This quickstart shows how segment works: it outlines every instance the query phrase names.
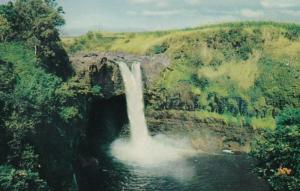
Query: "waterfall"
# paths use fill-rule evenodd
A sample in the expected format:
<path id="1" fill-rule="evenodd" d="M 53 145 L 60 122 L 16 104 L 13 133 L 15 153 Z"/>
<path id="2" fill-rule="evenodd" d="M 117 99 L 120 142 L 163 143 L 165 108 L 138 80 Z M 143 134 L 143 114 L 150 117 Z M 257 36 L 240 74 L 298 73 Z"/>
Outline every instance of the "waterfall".
<path id="1" fill-rule="evenodd" d="M 126 96 L 128 117 L 130 124 L 130 134 L 132 143 L 136 145 L 141 145 L 146 142 L 147 142 L 149 137 L 144 112 L 143 88 L 142 81 L 142 76 L 141 72 L 140 63 L 132 64 L 131 72 L 127 64 L 121 62 L 118 63 L 124 83 Z"/>
<path id="2" fill-rule="evenodd" d="M 111 145 L 111 155 L 125 163 L 136 165 L 149 166 L 147 165 L 154 166 L 176 160 L 181 160 L 185 156 L 194 154 L 195 152 L 190 146 L 189 141 L 181 137 L 176 139 L 172 138 L 172 139 L 162 134 L 159 134 L 153 137 L 149 136 L 144 111 L 143 89 L 140 63 L 132 64 L 131 71 L 125 62 L 118 63 L 125 87 L 126 99 L 130 130 L 130 138 L 120 138 L 114 141 Z"/>

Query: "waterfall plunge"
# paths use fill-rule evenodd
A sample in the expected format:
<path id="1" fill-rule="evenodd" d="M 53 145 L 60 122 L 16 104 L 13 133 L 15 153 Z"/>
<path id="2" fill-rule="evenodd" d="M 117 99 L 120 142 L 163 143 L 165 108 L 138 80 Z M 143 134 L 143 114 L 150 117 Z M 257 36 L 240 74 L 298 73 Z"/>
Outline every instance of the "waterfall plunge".
<path id="1" fill-rule="evenodd" d="M 124 83 L 126 96 L 128 116 L 130 124 L 130 139 L 120 138 L 113 142 L 111 146 L 111 154 L 122 162 L 137 165 L 148 165 L 155 166 L 167 162 L 181 159 L 184 157 L 193 155 L 196 153 L 191 147 L 187 140 L 182 138 L 176 139 L 171 139 L 163 135 L 157 135 L 154 137 L 149 136 L 144 113 L 143 89 L 142 80 L 142 76 L 139 62 L 132 65 L 132 69 L 130 70 L 126 63 L 118 63 Z"/>
<path id="2" fill-rule="evenodd" d="M 133 144 L 140 145 L 148 141 L 149 139 L 148 131 L 145 118 L 144 111 L 143 91 L 142 78 L 141 71 L 139 63 L 133 64 L 130 72 L 128 66 L 124 63 L 120 63 L 119 66 L 124 83 L 125 87 L 127 106 L 128 116 L 130 124 L 131 142 L 132 140 Z"/>

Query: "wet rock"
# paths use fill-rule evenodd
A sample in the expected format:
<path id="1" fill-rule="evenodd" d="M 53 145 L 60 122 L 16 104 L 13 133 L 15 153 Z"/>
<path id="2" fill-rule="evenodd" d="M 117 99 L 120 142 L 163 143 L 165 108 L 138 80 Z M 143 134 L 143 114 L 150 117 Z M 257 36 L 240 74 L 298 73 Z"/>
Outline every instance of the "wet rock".
<path id="1" fill-rule="evenodd" d="M 96 52 L 92 53 L 78 53 L 70 57 L 73 66 L 78 73 L 82 73 L 82 71 L 88 72 L 89 79 L 86 79 L 93 85 L 97 85 L 101 87 L 101 91 L 103 98 L 108 98 L 119 95 L 124 94 L 124 87 L 119 69 L 117 63 L 122 61 L 129 65 L 135 62 L 140 62 L 142 69 L 145 87 L 149 86 L 155 79 L 159 77 L 161 72 L 162 72 L 169 66 L 170 62 L 169 58 L 165 55 L 145 56 L 140 56 L 122 53 L 110 53 Z"/>

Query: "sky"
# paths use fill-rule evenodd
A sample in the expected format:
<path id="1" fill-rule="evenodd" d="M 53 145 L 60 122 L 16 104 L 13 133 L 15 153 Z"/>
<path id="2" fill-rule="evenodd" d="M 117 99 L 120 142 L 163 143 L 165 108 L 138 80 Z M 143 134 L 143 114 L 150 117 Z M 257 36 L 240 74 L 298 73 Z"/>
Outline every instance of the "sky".
<path id="1" fill-rule="evenodd" d="M 64 8 L 65 14 L 66 24 L 62 29 L 63 33 L 67 35 L 73 35 L 82 34 L 91 30 L 114 31 L 142 31 L 159 30 L 181 28 L 192 27 L 216 23 L 236 21 L 247 20 L 261 20 L 287 22 L 293 22 L 300 23 L 300 0 L 57 0 L 58 4 Z M 2 3 L 8 0 L 0 0 Z"/>

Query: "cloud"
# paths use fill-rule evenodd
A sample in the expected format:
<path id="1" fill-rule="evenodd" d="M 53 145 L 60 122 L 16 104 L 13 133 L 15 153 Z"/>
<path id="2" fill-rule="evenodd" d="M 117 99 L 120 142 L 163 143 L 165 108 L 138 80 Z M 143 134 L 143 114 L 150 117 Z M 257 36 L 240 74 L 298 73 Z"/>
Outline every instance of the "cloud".
<path id="1" fill-rule="evenodd" d="M 260 3 L 264 8 L 292 8 L 298 6 L 299 8 L 300 4 L 300 1 L 298 0 L 261 0 Z"/>
<path id="2" fill-rule="evenodd" d="M 300 18 L 300 10 L 281 10 L 280 12 L 281 14 L 293 17 L 297 17 Z"/>
<path id="3" fill-rule="evenodd" d="M 139 12 L 135 11 L 127 11 L 126 14 L 132 16 L 138 16 L 136 15 L 151 17 L 169 16 L 178 15 L 184 12 L 183 10 L 161 10 L 157 11 L 151 10 L 144 10 Z"/>
<path id="4" fill-rule="evenodd" d="M 177 10 L 170 10 L 154 11 L 146 11 L 148 10 L 144 11 L 141 14 L 144 16 L 168 16 L 177 15 L 181 13 L 181 11 Z"/>
<path id="5" fill-rule="evenodd" d="M 127 0 L 130 2 L 128 3 L 135 4 L 150 4 L 155 5 L 159 7 L 165 7 L 169 5 L 170 1 L 171 0 Z"/>
<path id="6" fill-rule="evenodd" d="M 131 16 L 135 16 L 139 14 L 138 13 L 137 11 L 126 11 L 126 14 Z"/>
<path id="7" fill-rule="evenodd" d="M 139 4 L 149 3 L 158 2 L 158 0 L 129 0 L 129 2 Z"/>
<path id="8" fill-rule="evenodd" d="M 192 5 L 197 5 L 201 3 L 203 1 L 201 0 L 185 0 L 186 3 Z"/>
<path id="9" fill-rule="evenodd" d="M 242 9 L 240 13 L 242 16 L 249 18 L 259 18 L 263 16 L 264 16 L 264 12 L 260 10 L 243 9 Z"/>
<path id="10" fill-rule="evenodd" d="M 4 4 L 10 1 L 8 0 L 0 0 L 0 4 Z"/>

